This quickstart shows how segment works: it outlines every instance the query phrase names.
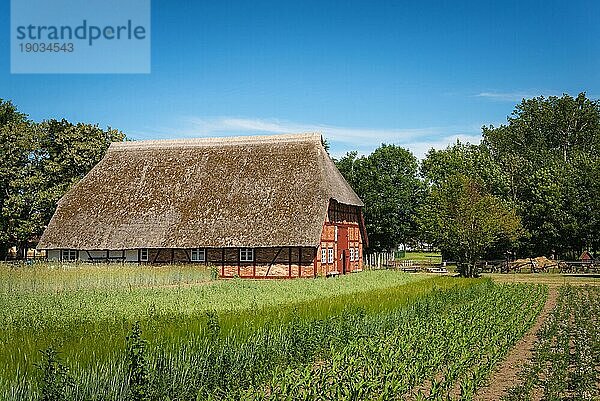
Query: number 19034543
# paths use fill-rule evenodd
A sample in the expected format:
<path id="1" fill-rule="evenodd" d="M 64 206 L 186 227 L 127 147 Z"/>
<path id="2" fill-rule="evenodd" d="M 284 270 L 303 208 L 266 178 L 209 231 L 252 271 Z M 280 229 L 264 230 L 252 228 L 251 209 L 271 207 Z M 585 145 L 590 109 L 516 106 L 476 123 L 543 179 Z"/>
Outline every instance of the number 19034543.
<path id="1" fill-rule="evenodd" d="M 52 53 L 56 52 L 57 53 L 63 52 L 66 53 L 72 53 L 75 49 L 73 43 L 47 43 L 41 42 L 43 43 L 32 42 L 34 43 L 20 43 L 19 46 L 21 52 L 26 53 L 43 53 L 47 52 Z"/>

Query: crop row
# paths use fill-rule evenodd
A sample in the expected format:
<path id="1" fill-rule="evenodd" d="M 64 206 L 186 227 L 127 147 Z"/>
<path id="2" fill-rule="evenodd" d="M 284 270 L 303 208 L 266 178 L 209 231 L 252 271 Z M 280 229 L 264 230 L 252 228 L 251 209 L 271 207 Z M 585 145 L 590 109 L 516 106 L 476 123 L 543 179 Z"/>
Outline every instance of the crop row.
<path id="1" fill-rule="evenodd" d="M 254 326 L 262 326 L 265 322 L 279 319 L 278 314 L 287 314 L 292 307 L 300 308 L 318 305 L 325 316 L 331 307 L 342 302 L 330 302 L 337 297 L 357 299 L 368 292 L 371 301 L 385 295 L 377 295 L 377 291 L 426 280 L 425 276 L 401 274 L 391 271 L 371 271 L 330 280 L 311 279 L 276 281 L 220 280 L 194 285 L 182 285 L 154 288 L 116 285 L 113 289 L 110 284 L 119 277 L 126 282 L 150 283 L 179 275 L 180 268 L 187 273 L 182 276 L 201 278 L 204 267 L 139 268 L 123 267 L 113 271 L 101 266 L 49 267 L 38 266 L 21 270 L 0 270 L 0 376 L 10 376 L 14 372 L 29 371 L 41 358 L 40 350 L 53 346 L 69 359 L 72 355 L 80 363 L 113 358 L 113 354 L 124 350 L 124 339 L 135 320 L 141 321 L 146 337 L 171 337 L 176 339 L 201 331 L 206 311 L 215 311 L 219 314 L 223 331 L 239 326 L 239 322 L 251 320 Z M 264 308 L 270 308 L 270 313 L 262 313 Z M 433 281 L 422 289 L 432 286 Z"/>
<path id="2" fill-rule="evenodd" d="M 0 384 L 5 399 L 34 399 L 48 389 L 48 382 L 59 387 L 54 389 L 66 400 L 117 400 L 126 398 L 183 400 L 198 399 L 361 399 L 470 399 L 495 365 L 533 322 L 544 302 L 546 287 L 519 285 L 495 285 L 488 281 L 451 286 L 452 279 L 445 279 L 442 287 L 415 297 L 409 302 L 398 303 L 395 298 L 402 298 L 402 286 L 377 291 L 377 308 L 369 308 L 369 300 L 364 298 L 361 303 L 351 302 L 338 312 L 316 315 L 304 312 L 292 312 L 290 318 L 277 323 L 260 325 L 250 332 L 222 329 L 222 317 L 215 313 L 206 314 L 203 331 L 179 335 L 176 339 L 147 341 L 130 334 L 126 351 L 116 352 L 110 361 L 81 364 L 74 358 L 65 358 L 61 369 L 54 369 L 49 381 L 11 380 Z"/>
<path id="3" fill-rule="evenodd" d="M 509 390 L 506 400 L 531 400 L 534 394 L 543 394 L 543 399 L 549 401 L 568 400 L 597 400 L 600 396 L 600 287 L 587 286 L 583 287 L 563 286 L 560 290 L 556 307 L 546 320 L 538 335 L 532 360 L 521 372 L 522 380 L 520 384 Z"/>

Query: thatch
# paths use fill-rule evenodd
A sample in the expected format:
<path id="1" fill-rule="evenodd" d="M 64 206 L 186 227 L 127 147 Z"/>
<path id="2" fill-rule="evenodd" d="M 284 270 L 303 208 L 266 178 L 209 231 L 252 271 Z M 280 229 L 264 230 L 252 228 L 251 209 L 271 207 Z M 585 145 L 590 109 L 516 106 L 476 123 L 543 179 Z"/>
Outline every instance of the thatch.
<path id="1" fill-rule="evenodd" d="M 308 246 L 318 246 L 329 200 L 334 199 L 343 204 L 363 206 L 361 201 L 343 178 L 322 146 L 320 134 L 288 135 L 149 141 L 113 143 L 103 159 L 59 201 L 58 207 L 38 245 L 40 249 L 120 249 L 155 248 Z"/>
<path id="2" fill-rule="evenodd" d="M 518 259 L 514 261 L 509 263 L 510 269 L 518 269 L 525 268 L 529 267 L 533 269 L 546 269 L 554 267 L 558 267 L 558 261 L 549 259 L 544 256 L 541 256 L 534 258 Z"/>

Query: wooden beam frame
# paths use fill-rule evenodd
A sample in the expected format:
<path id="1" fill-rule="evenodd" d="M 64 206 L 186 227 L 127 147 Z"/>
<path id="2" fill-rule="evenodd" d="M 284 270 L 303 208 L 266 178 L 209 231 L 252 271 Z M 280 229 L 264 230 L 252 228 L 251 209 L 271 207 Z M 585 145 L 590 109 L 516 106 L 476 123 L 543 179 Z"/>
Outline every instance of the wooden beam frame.
<path id="1" fill-rule="evenodd" d="M 269 263 L 265 277 L 266 276 L 268 276 L 271 268 L 276 261 L 280 254 L 283 249 L 283 247 L 280 247 L 278 251 L 271 262 Z M 256 264 L 256 256 L 255 259 L 254 268 L 255 270 Z"/>
<path id="2" fill-rule="evenodd" d="M 288 277 L 291 278 L 292 276 L 291 272 L 292 270 L 292 248 L 290 247 L 288 247 Z"/>
<path id="3" fill-rule="evenodd" d="M 240 258 L 241 248 L 238 247 L 237 250 L 237 276 L 240 277 L 241 277 L 241 260 Z"/>
<path id="4" fill-rule="evenodd" d="M 302 277 L 302 247 L 301 245 L 298 249 L 299 253 L 298 260 L 299 267 L 298 268 L 298 277 Z"/>
<path id="5" fill-rule="evenodd" d="M 187 258 L 189 263 L 192 263 L 191 258 L 191 252 L 192 251 L 188 252 L 188 249 L 183 249 L 184 253 L 185 254 Z M 205 261 L 206 259 L 206 253 L 205 255 Z"/>
<path id="6" fill-rule="evenodd" d="M 257 248 L 253 248 L 253 272 L 252 277 L 255 278 L 256 276 L 257 251 Z"/>
<path id="7" fill-rule="evenodd" d="M 225 248 L 222 248 L 221 257 L 221 261 L 222 277 L 226 276 L 225 275 L 224 272 L 225 274 Z"/>
<path id="8" fill-rule="evenodd" d="M 152 264 L 155 264 L 158 259 L 158 257 L 162 249 L 163 248 L 157 248 L 157 251 L 154 258 L 153 259 Z M 148 251 L 149 253 L 149 248 Z"/>

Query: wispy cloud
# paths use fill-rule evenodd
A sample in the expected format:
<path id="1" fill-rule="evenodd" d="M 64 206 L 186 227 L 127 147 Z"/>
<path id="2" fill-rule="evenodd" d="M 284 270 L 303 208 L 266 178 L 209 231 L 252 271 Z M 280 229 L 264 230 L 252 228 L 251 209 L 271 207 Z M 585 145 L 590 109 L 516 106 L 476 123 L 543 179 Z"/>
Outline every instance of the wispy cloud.
<path id="1" fill-rule="evenodd" d="M 418 159 L 423 159 L 427 153 L 431 148 L 438 150 L 444 149 L 449 145 L 456 143 L 457 140 L 463 143 L 479 144 L 482 138 L 481 134 L 474 135 L 458 134 L 457 135 L 443 136 L 436 140 L 421 141 L 405 143 L 399 143 L 398 145 L 402 146 L 411 150 L 411 151 Z"/>
<path id="2" fill-rule="evenodd" d="M 473 96 L 496 101 L 515 102 L 519 102 L 523 99 L 527 99 L 540 96 L 556 96 L 560 94 L 556 93 L 558 92 L 545 90 L 546 91 L 536 91 L 533 90 L 529 91 L 524 91 L 502 92 L 491 91 L 479 93 Z"/>
<path id="3" fill-rule="evenodd" d="M 351 150 L 355 150 L 362 154 L 369 153 L 382 143 L 399 145 L 410 149 L 417 157 L 422 158 L 430 148 L 441 149 L 454 142 L 458 139 L 463 142 L 478 143 L 481 138 L 480 130 L 481 124 L 474 124 L 463 126 L 433 127 L 417 128 L 375 128 L 347 127 L 323 124 L 302 123 L 276 119 L 246 118 L 223 116 L 208 118 L 191 117 L 184 119 L 180 128 L 157 128 L 144 132 L 131 132 L 132 136 L 138 139 L 220 136 L 257 135 L 314 132 L 321 133 L 331 144 L 331 149 L 333 156 L 338 157 Z"/>
<path id="4" fill-rule="evenodd" d="M 391 129 L 358 128 L 354 127 L 344 127 L 322 124 L 311 124 L 294 122 L 276 119 L 256 119 L 229 117 L 219 117 L 211 119 L 192 118 L 188 120 L 194 127 L 196 133 L 208 134 L 219 133 L 247 133 L 266 134 L 285 133 L 318 132 L 332 140 L 350 144 L 359 145 L 375 141 L 384 142 L 394 142 L 405 139 L 435 135 L 445 130 L 439 127 L 423 128 Z"/>

